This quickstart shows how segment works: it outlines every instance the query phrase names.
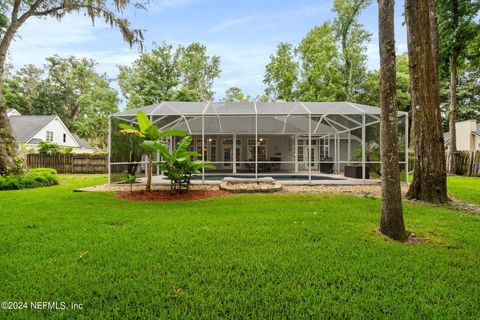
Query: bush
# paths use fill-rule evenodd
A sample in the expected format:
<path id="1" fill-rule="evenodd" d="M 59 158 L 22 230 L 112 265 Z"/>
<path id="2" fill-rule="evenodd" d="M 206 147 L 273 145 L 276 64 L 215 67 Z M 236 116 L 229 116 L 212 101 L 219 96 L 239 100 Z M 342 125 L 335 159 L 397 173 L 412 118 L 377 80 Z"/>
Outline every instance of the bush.
<path id="1" fill-rule="evenodd" d="M 60 154 L 61 152 L 61 147 L 57 144 L 53 142 L 45 141 L 41 141 L 39 144 L 38 151 L 39 153 L 44 154 Z"/>
<path id="2" fill-rule="evenodd" d="M 58 180 L 57 173 L 55 169 L 47 168 L 40 168 L 36 169 L 32 169 L 28 172 L 20 175 L 0 176 L 0 190 L 16 190 L 29 188 L 33 188 L 58 184 Z"/>

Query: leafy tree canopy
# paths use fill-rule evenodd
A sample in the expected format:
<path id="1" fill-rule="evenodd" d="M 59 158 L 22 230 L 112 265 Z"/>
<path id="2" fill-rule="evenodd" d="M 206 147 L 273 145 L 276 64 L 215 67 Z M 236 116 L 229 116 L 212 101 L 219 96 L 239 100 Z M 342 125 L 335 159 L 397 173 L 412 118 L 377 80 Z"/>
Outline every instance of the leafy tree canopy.
<path id="1" fill-rule="evenodd" d="M 95 69 L 95 62 L 84 58 L 80 59 L 75 57 L 62 58 L 58 56 L 53 56 L 46 59 L 46 64 L 41 68 L 31 65 L 27 65 L 15 72 L 8 71 L 4 82 L 5 102 L 7 107 L 16 109 L 22 114 L 27 115 L 31 114 L 44 115 L 56 114 L 60 117 L 67 127 L 92 144 L 101 147 L 105 147 L 107 143 L 108 131 L 108 115 L 118 111 L 118 100 L 117 93 L 109 86 L 109 82 L 106 76 L 98 74 Z"/>
<path id="2" fill-rule="evenodd" d="M 193 43 L 186 47 L 180 46 L 175 48 L 170 44 L 165 43 L 154 47 L 151 52 L 141 54 L 130 66 L 119 66 L 120 71 L 118 81 L 123 94 L 127 101 L 127 108 L 131 109 L 166 101 L 202 101 L 211 100 L 213 96 L 213 81 L 220 76 L 220 58 L 216 56 L 209 57 L 206 52 L 206 47 L 198 43 Z"/>
<path id="3" fill-rule="evenodd" d="M 225 96 L 224 101 L 227 102 L 249 102 L 252 100 L 250 96 L 249 95 L 245 95 L 240 88 L 236 87 L 229 87 L 225 92 Z"/>

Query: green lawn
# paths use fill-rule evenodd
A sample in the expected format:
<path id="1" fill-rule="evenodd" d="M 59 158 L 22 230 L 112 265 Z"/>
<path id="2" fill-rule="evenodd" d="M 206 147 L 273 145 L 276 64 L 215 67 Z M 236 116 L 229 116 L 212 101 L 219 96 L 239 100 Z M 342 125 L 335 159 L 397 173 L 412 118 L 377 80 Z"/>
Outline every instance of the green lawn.
<path id="1" fill-rule="evenodd" d="M 424 244 L 406 245 L 387 240 L 377 233 L 380 203 L 377 199 L 338 195 L 244 195 L 189 202 L 142 203 L 116 199 L 113 194 L 97 193 L 72 193 L 74 188 L 103 182 L 104 176 L 62 176 L 62 185 L 30 190 L 0 192 L 0 301 L 52 301 L 84 304 L 83 310 L 0 310 L 0 319 L 44 317 L 97 319 L 106 318 L 205 318 L 254 318 L 305 318 L 478 319 L 480 315 L 479 281 L 480 277 L 480 217 L 418 204 L 405 204 L 406 228 L 429 240 Z"/>
<path id="2" fill-rule="evenodd" d="M 456 176 L 448 177 L 448 189 L 451 196 L 457 200 L 478 204 L 480 205 L 480 177 L 468 177 Z"/>

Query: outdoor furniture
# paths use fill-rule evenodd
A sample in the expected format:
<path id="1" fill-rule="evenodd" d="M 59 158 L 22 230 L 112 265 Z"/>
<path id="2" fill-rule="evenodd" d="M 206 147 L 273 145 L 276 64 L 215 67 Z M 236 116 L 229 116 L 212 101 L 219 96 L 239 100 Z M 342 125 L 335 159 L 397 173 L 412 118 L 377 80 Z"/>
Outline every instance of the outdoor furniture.
<path id="1" fill-rule="evenodd" d="M 280 171 L 281 165 L 280 163 L 270 163 L 270 171 Z M 270 162 L 281 162 L 281 157 L 271 157 L 270 160 Z"/>
<path id="2" fill-rule="evenodd" d="M 359 179 L 362 179 L 362 167 L 360 166 L 345 166 L 344 169 L 344 176 L 347 177 Z M 371 168 L 367 167 L 365 169 L 365 179 L 369 179 L 369 173 L 370 169 Z"/>
<path id="3" fill-rule="evenodd" d="M 321 158 L 320 161 L 321 161 L 320 166 L 320 172 L 323 173 L 333 173 L 334 169 L 334 166 L 333 159 L 329 157 L 325 158 Z M 332 161 L 330 162 L 324 162 L 326 161 Z"/>

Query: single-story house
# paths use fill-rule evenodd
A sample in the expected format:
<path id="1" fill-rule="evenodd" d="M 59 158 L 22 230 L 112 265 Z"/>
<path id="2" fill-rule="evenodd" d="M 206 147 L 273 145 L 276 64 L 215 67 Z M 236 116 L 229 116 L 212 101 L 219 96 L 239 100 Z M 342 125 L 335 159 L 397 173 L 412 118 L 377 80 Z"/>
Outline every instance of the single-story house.
<path id="1" fill-rule="evenodd" d="M 133 110 L 128 110 L 114 114 L 110 118 L 109 152 L 110 156 L 110 181 L 123 180 L 127 165 L 134 165 L 144 171 L 146 164 L 145 159 L 134 155 L 128 145 L 130 137 L 118 133 L 120 123 L 136 124 L 136 112 L 142 110 L 160 130 L 177 129 L 183 130 L 193 137 L 192 149 L 202 154 L 203 158 L 216 166 L 216 170 L 205 170 L 201 175 L 203 182 L 207 176 L 259 176 L 286 175 L 311 180 L 327 174 L 341 174 L 346 166 L 357 166 L 362 168 L 362 176 L 365 181 L 365 167 L 380 161 L 369 161 L 369 146 L 378 145 L 379 134 L 380 108 L 347 102 L 277 102 L 230 103 L 224 102 L 165 102 Z M 398 115 L 399 119 L 399 135 L 402 139 L 401 144 L 407 146 L 408 136 L 408 114 L 400 111 Z M 169 139 L 168 144 L 173 149 L 178 139 Z M 401 159 L 401 164 L 405 166 L 405 159 Z M 377 139 L 377 143 L 372 143 L 372 139 Z"/>
<path id="2" fill-rule="evenodd" d="M 465 120 L 467 121 L 456 122 L 455 126 L 456 130 L 456 146 L 458 151 L 480 151 L 480 123 L 476 124 L 476 120 Z M 445 148 L 448 149 L 450 145 L 450 132 L 444 133 Z"/>
<path id="3" fill-rule="evenodd" d="M 24 150 L 29 150 L 36 149 L 41 141 L 48 141 L 53 142 L 62 147 L 71 147 L 73 153 L 93 153 L 96 149 L 88 144 L 88 143 L 69 130 L 57 115 L 21 115 L 16 109 L 8 109 L 7 114 L 14 132 L 20 144 L 22 145 Z"/>

